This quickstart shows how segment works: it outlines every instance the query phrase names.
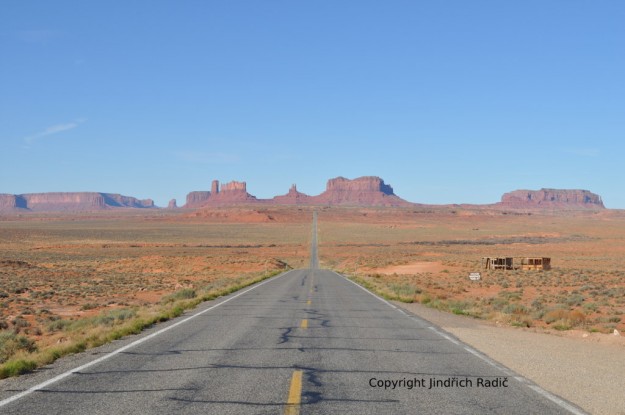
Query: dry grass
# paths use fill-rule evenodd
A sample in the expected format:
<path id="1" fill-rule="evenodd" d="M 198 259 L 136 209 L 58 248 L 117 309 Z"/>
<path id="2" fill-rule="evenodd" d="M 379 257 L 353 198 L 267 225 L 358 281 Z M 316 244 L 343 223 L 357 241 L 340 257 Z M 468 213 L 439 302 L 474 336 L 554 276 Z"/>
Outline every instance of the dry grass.
<path id="1" fill-rule="evenodd" d="M 194 214 L 153 212 L 146 216 L 128 213 L 29 215 L 0 218 L 0 377 L 17 374 L 71 353 L 95 346 L 175 316 L 203 301 L 229 292 L 284 269 L 304 267 L 308 265 L 311 208 L 218 208 Z M 424 208 L 394 209 L 326 208 L 318 208 L 321 265 L 347 274 L 385 297 L 409 302 L 416 301 L 443 310 L 518 326 L 536 326 L 564 330 L 575 327 L 598 332 L 625 331 L 625 214 L 618 212 L 563 214 L 504 214 L 500 212 Z M 491 271 L 480 270 L 480 258 L 492 256 L 550 256 L 554 268 L 549 271 Z M 468 272 L 482 272 L 482 281 L 469 281 Z"/>
<path id="2" fill-rule="evenodd" d="M 102 214 L 92 218 L 34 215 L 0 221 L 0 374 L 0 378 L 20 373 L 39 365 L 48 363 L 65 354 L 83 350 L 140 330 L 152 324 L 178 315 L 185 309 L 292 267 L 302 267 L 308 258 L 309 223 L 270 224 L 258 223 L 226 223 L 188 218 L 180 215 L 146 218 L 128 215 Z"/>
<path id="3" fill-rule="evenodd" d="M 351 276 L 356 280 L 388 298 L 409 302 L 420 302 L 439 309 L 518 326 L 537 326 L 563 330 L 574 328 L 603 332 L 625 331 L 625 215 L 621 212 L 589 212 L 553 214 L 505 214 L 501 212 L 419 209 L 390 211 L 361 208 L 360 215 L 352 211 L 349 222 L 341 220 L 339 214 L 320 215 L 321 263 Z M 549 271 L 497 271 L 480 269 L 482 256 L 551 256 L 553 269 Z M 468 273 L 480 271 L 483 280 L 476 282 L 468 280 Z M 403 272 L 410 268 L 431 270 L 427 272 Z"/>

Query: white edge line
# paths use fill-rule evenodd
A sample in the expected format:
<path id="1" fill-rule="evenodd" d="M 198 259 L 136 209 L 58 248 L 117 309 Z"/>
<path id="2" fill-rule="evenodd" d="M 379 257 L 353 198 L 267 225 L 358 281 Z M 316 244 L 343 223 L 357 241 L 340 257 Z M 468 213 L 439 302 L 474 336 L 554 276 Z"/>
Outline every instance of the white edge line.
<path id="1" fill-rule="evenodd" d="M 565 401 L 545 390 L 539 386 L 531 384 L 527 386 L 539 394 L 546 398 L 550 400 L 559 406 L 567 410 L 576 415 L 586 415 L 586 412 L 581 411 L 576 408 Z"/>
<path id="2" fill-rule="evenodd" d="M 161 329 L 153 333 L 106 354 L 99 358 L 65 372 L 15 395 L 0 401 L 0 408 L 10 403 L 20 399 L 36 391 L 40 390 L 65 378 L 72 374 L 83 370 L 97 364 L 125 351 L 149 340 L 159 335 L 193 319 L 236 298 L 245 294 L 269 282 L 282 277 L 295 270 L 291 270 L 273 278 L 270 278 L 231 297 L 219 303 L 199 312 Z"/>
<path id="3" fill-rule="evenodd" d="M 513 376 L 518 381 L 564 409 L 576 415 L 587 415 L 587 413 L 578 409 L 562 399 L 554 395 L 537 385 L 530 383 L 526 378 L 522 377 Z M 511 371 L 501 366 L 497 362 L 468 346 L 465 346 L 464 349 L 494 367 L 501 371 L 508 376 L 512 376 L 512 373 Z M 399 311 L 403 311 L 396 306 L 372 292 L 364 287 L 334 271 L 331 272 L 355 285 L 376 298 Z M 434 327 L 428 327 L 428 328 L 444 338 L 459 346 L 459 342 Z M 412 319 L 412 317 L 405 313 L 402 313 Z"/>

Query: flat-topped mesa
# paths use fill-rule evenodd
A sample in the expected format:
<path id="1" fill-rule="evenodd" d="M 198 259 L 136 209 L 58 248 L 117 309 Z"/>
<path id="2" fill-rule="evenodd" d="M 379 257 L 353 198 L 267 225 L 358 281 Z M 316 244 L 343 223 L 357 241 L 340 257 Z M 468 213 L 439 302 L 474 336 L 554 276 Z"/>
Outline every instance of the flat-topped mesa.
<path id="1" fill-rule="evenodd" d="M 218 193 L 211 195 L 208 200 L 208 204 L 223 204 L 256 202 L 257 201 L 256 197 L 247 193 L 246 182 L 231 181 L 231 182 L 223 184 L 219 190 L 219 183 L 217 182 Z M 214 187 L 216 181 L 212 183 Z"/>
<path id="2" fill-rule="evenodd" d="M 106 206 L 117 207 L 147 208 L 151 208 L 154 207 L 154 203 L 152 199 L 139 199 L 132 197 L 128 196 L 124 196 L 119 194 L 101 193 L 104 199 Z"/>
<path id="3" fill-rule="evenodd" d="M 116 207 L 127 208 L 150 208 L 154 207 L 154 202 L 150 199 L 140 200 L 136 198 L 117 194 L 93 192 L 48 192 L 46 193 L 35 193 L 19 195 L 0 195 L 0 209 L 4 210 L 19 209 L 25 209 L 33 211 L 77 211 L 100 210 Z"/>
<path id="4" fill-rule="evenodd" d="M 327 181 L 326 191 L 352 191 L 375 192 L 380 192 L 389 195 L 394 195 L 393 190 L 391 186 L 384 183 L 384 182 L 381 178 L 374 176 L 365 176 L 351 180 L 343 177 L 338 177 Z"/>
<path id="5" fill-rule="evenodd" d="M 103 209 L 106 207 L 105 198 L 101 193 L 93 192 L 51 192 L 47 193 L 36 193 L 20 195 L 25 199 L 28 209 L 36 211 L 53 211 Z M 115 206 L 118 203 L 114 202 Z"/>
<path id="6" fill-rule="evenodd" d="M 246 186 L 246 182 L 231 181 L 220 186 L 219 180 L 213 180 L 211 186 L 212 191 L 196 191 L 188 193 L 186 200 L 185 208 L 198 208 L 210 205 L 220 205 L 246 203 L 253 203 L 259 201 L 256 197 L 247 193 Z"/>
<path id="7" fill-rule="evenodd" d="M 194 191 L 187 194 L 186 199 L 186 204 L 183 206 L 186 208 L 196 208 L 205 205 L 212 193 L 208 191 Z"/>
<path id="8" fill-rule="evenodd" d="M 231 182 L 223 184 L 221 187 L 220 193 L 227 192 L 246 192 L 246 182 L 231 181 Z M 217 186 L 218 184 L 217 180 L 215 182 L 214 180 L 213 185 L 217 182 Z"/>
<path id="9" fill-rule="evenodd" d="M 4 194 L 0 194 L 0 210 L 10 210 L 25 209 L 27 208 L 26 201 L 20 195 Z"/>
<path id="10" fill-rule="evenodd" d="M 305 194 L 298 191 L 296 186 L 297 185 L 293 184 L 286 195 L 275 196 L 271 201 L 276 204 L 286 205 L 290 205 L 307 204 L 311 202 L 311 197 Z"/>
<path id="11" fill-rule="evenodd" d="M 328 180 L 326 191 L 320 195 L 313 198 L 315 202 L 324 204 L 335 205 L 381 206 L 406 206 L 411 204 L 400 198 L 394 194 L 391 186 L 384 183 L 381 178 L 373 176 L 366 176 L 351 180 L 341 177 Z"/>
<path id="12" fill-rule="evenodd" d="M 518 190 L 504 194 L 501 201 L 500 205 L 511 208 L 529 209 L 536 208 L 579 209 L 605 209 L 601 196 L 593 193 L 587 190 L 569 189 L 543 189 L 537 190 Z"/>

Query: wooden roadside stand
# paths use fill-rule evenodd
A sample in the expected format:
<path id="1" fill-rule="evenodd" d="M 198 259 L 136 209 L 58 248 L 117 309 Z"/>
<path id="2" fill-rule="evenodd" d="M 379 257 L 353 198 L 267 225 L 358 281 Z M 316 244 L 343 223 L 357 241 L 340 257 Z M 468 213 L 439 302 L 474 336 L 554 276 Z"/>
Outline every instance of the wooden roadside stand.
<path id="1" fill-rule="evenodd" d="M 482 269 L 509 270 L 551 270 L 551 257 L 482 257 Z"/>

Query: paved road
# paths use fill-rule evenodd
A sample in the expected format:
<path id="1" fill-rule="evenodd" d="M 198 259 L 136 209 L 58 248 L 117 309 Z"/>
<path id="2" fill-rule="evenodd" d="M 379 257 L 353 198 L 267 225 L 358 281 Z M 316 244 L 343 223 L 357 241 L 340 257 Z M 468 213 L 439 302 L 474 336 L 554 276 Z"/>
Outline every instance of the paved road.
<path id="1" fill-rule="evenodd" d="M 246 414 L 408 414 L 427 413 L 462 414 L 553 414 L 570 412 L 533 389 L 533 385 L 505 371 L 425 321 L 394 308 L 338 274 L 317 268 L 316 248 L 312 248 L 311 268 L 291 271 L 238 294 L 204 305 L 194 313 L 201 313 L 187 321 L 183 318 L 168 329 L 143 341 L 99 362 L 81 369 L 12 402 L 0 405 L 0 414 Z M 3 390 L 0 399 L 13 395 L 33 381 L 26 377 L 22 388 L 18 379 L 9 381 L 12 391 Z M 379 387 L 384 381 L 405 382 L 394 389 Z M 430 381 L 453 382 L 457 383 L 430 389 Z M 35 376 L 45 379 L 45 371 Z M 497 380 L 498 386 L 486 387 Z M 407 389 L 411 380 L 415 387 Z"/>

